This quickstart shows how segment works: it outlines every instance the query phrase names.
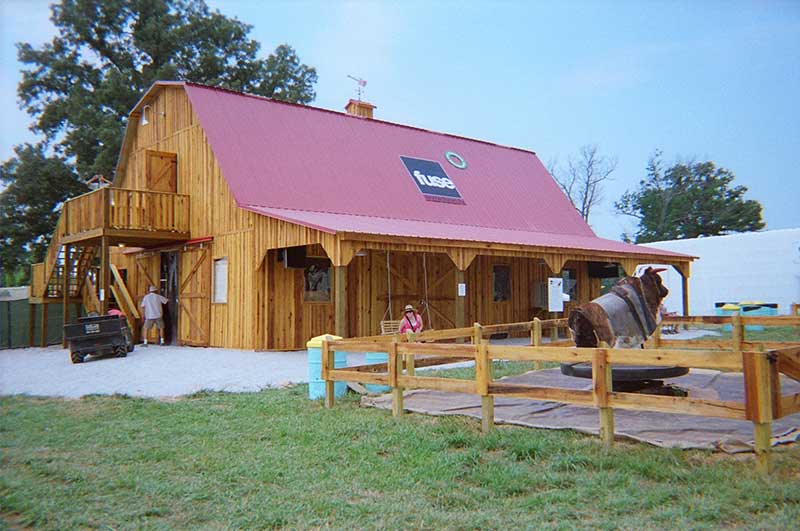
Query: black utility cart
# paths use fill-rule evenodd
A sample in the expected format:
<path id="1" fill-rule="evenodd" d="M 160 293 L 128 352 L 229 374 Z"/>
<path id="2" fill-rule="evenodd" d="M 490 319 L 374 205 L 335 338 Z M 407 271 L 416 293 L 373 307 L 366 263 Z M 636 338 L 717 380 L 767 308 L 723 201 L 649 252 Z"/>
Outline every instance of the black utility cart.
<path id="1" fill-rule="evenodd" d="M 77 324 L 66 325 L 64 329 L 65 337 L 69 344 L 71 363 L 82 363 L 88 355 L 100 356 L 105 355 L 112 355 L 118 357 L 125 357 L 127 353 L 134 350 L 134 346 L 131 333 L 126 320 L 117 316 L 92 316 L 79 318 Z"/>

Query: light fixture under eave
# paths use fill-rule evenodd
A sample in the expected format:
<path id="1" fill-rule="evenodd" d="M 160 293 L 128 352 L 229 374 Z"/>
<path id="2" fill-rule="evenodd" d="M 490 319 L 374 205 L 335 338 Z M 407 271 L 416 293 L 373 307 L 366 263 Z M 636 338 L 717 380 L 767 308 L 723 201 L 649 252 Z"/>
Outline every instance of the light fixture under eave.
<path id="1" fill-rule="evenodd" d="M 146 116 L 147 110 L 152 108 L 148 105 L 145 105 L 142 110 L 140 125 L 144 126 L 149 124 L 149 121 L 148 121 Z"/>

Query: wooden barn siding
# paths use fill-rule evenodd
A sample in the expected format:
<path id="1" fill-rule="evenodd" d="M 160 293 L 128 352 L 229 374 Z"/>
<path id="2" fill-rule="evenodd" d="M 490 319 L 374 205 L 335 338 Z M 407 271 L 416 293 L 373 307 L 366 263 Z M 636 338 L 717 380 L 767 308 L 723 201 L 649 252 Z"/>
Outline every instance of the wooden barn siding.
<path id="1" fill-rule="evenodd" d="M 266 295 L 268 308 L 265 314 L 269 316 L 266 325 L 267 349 L 285 349 L 304 348 L 307 340 L 318 335 L 334 332 L 334 302 L 304 302 L 304 269 L 286 268 L 279 262 L 275 251 L 269 251 L 263 271 L 267 276 L 263 284 L 269 288 Z M 311 255 L 324 256 L 321 247 L 309 246 L 308 251 Z M 331 275 L 331 294 L 335 286 L 333 275 Z"/>
<path id="2" fill-rule="evenodd" d="M 253 262 L 253 230 L 244 231 L 216 237 L 212 243 L 212 292 L 210 346 L 215 346 L 246 349 L 255 349 L 256 312 L 255 271 L 252 266 Z M 213 303 L 213 260 L 227 257 L 227 303 Z"/>
<path id="3" fill-rule="evenodd" d="M 234 348 L 265 348 L 267 344 L 266 329 L 268 322 L 269 301 L 265 292 L 269 271 L 263 258 L 269 249 L 308 244 L 322 244 L 328 249 L 335 249 L 335 239 L 333 235 L 252 213 L 237 207 L 201 126 L 183 89 L 179 87 L 163 87 L 148 103 L 147 117 L 151 124 L 143 126 L 136 122 L 121 181 L 115 185 L 124 188 L 147 189 L 146 158 L 148 150 L 177 153 L 177 192 L 190 195 L 190 231 L 193 238 L 211 236 L 215 239 L 211 245 L 213 258 L 228 257 L 228 304 L 211 304 L 210 345 Z M 301 344 L 297 339 L 319 328 L 329 331 L 334 327 L 327 325 L 325 312 L 316 304 L 305 309 L 301 326 L 285 332 L 293 335 L 276 341 L 281 344 Z M 160 260 L 156 255 L 153 259 L 157 279 Z M 137 291 L 136 297 L 144 296 L 144 291 Z"/>
<path id="4" fill-rule="evenodd" d="M 229 288 L 227 305 L 211 305 L 211 345 L 241 348 L 301 348 L 309 337 L 333 330 L 333 303 L 303 303 L 302 298 L 302 271 L 275 267 L 274 249 L 299 245 L 321 245 L 328 256 L 340 261 L 344 247 L 340 248 L 334 235 L 259 215 L 237 207 L 204 133 L 185 93 L 181 87 L 164 87 L 147 102 L 149 126 L 141 126 L 136 120 L 122 179 L 116 186 L 146 190 L 146 150 L 177 153 L 177 192 L 190 195 L 190 229 L 192 237 L 213 236 L 212 257 L 228 256 Z M 530 288 L 532 282 L 546 279 L 551 273 L 538 259 L 519 256 L 528 252 L 503 250 L 510 257 L 478 256 L 467 270 L 466 322 L 493 323 L 531 319 Z M 420 250 L 427 250 L 429 298 L 439 312 L 430 312 L 434 328 L 446 328 L 454 318 L 455 279 L 453 262 L 434 244 L 423 247 L 415 243 L 404 252 L 392 251 L 393 317 L 398 319 L 405 303 L 417 304 L 424 296 Z M 371 249 L 367 256 L 352 258 L 347 275 L 347 301 L 348 331 L 350 335 L 376 334 L 387 307 L 386 248 L 403 249 L 403 243 L 368 241 L 362 247 Z M 512 268 L 512 302 L 493 303 L 491 268 L 492 264 L 509 264 Z M 585 279 L 585 265 L 579 264 L 579 300 L 586 301 L 599 294 L 599 282 Z M 137 277 L 136 297 L 142 297 L 145 287 Z M 156 257 L 150 258 L 156 279 L 160 260 Z M 590 256 L 570 255 L 577 260 L 590 259 Z M 398 278 L 398 274 L 408 279 L 407 286 Z"/>

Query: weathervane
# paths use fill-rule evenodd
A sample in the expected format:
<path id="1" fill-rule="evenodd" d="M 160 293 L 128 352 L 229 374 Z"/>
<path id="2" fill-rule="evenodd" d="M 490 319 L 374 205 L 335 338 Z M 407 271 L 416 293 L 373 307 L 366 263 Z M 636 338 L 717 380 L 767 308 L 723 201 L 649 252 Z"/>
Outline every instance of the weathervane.
<path id="1" fill-rule="evenodd" d="M 347 77 L 357 82 L 357 96 L 359 101 L 361 101 L 362 93 L 367 84 L 367 81 L 361 78 L 355 77 L 351 75 L 348 75 Z"/>

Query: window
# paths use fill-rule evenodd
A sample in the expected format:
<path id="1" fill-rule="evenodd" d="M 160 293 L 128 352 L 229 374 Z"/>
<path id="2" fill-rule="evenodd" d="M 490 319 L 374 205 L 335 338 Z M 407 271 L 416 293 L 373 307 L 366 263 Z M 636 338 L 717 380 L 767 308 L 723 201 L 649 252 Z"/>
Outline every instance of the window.
<path id="1" fill-rule="evenodd" d="M 563 269 L 561 273 L 563 281 L 563 293 L 569 295 L 571 302 L 577 302 L 577 290 L 576 269 Z"/>
<path id="2" fill-rule="evenodd" d="M 494 302 L 498 302 L 509 301 L 511 298 L 511 275 L 510 266 L 506 265 L 495 265 L 493 268 L 493 298 Z"/>
<path id="3" fill-rule="evenodd" d="M 227 303 L 228 264 L 226 256 L 225 257 L 214 260 L 213 283 L 213 294 L 212 303 Z"/>
<path id="4" fill-rule="evenodd" d="M 306 259 L 306 266 L 304 272 L 304 302 L 331 302 L 331 292 L 330 271 L 331 265 L 330 260 L 326 259 L 310 257 Z"/>

